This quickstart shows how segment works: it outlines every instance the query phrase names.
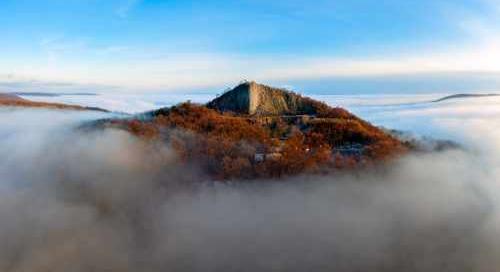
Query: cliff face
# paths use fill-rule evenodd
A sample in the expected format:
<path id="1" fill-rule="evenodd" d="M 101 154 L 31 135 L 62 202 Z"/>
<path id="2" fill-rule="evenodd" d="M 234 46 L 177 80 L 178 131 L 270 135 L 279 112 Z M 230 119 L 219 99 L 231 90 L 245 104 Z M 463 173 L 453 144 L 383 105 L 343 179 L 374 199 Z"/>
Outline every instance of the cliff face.
<path id="1" fill-rule="evenodd" d="M 223 112 L 227 112 L 227 111 L 245 114 L 251 114 L 252 111 L 250 105 L 251 101 L 251 97 L 252 88 L 250 83 L 244 83 L 223 94 L 223 95 L 213 100 L 207 104 L 207 107 Z"/>
<path id="2" fill-rule="evenodd" d="M 281 89 L 271 87 L 253 82 L 246 82 L 241 84 L 217 98 L 207 104 L 207 107 L 223 112 L 233 112 L 243 114 L 266 116 L 285 115 L 316 114 L 319 108 L 324 107 L 322 103 L 309 99 L 304 98 L 294 93 Z"/>

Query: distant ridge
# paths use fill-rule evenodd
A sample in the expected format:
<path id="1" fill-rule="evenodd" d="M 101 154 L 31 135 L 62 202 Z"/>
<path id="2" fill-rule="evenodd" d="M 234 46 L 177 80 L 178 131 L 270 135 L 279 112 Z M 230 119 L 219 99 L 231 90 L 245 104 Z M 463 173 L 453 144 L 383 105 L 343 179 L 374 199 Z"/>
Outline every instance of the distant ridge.
<path id="1" fill-rule="evenodd" d="M 0 101 L 28 101 L 14 94 L 10 93 L 0 93 Z"/>
<path id="2" fill-rule="evenodd" d="M 95 93 L 87 93 L 83 92 L 79 93 L 58 93 L 40 92 L 13 92 L 15 93 L 10 93 L 12 94 L 20 96 L 24 96 L 43 97 L 50 97 L 69 96 L 97 96 L 97 94 Z"/>
<path id="3" fill-rule="evenodd" d="M 223 112 L 232 112 L 242 114 L 265 116 L 288 115 L 302 115 L 300 114 L 314 115 L 323 109 L 329 108 L 326 104 L 307 98 L 300 96 L 300 95 L 284 89 L 276 88 L 250 81 L 251 82 L 244 82 L 208 103 L 206 107 Z"/>
<path id="4" fill-rule="evenodd" d="M 63 110 L 89 111 L 110 112 L 107 110 L 95 107 L 87 107 L 75 105 L 71 105 L 59 103 L 38 102 L 25 99 L 12 93 L 0 93 L 0 106 L 13 107 L 36 108 L 58 109 Z"/>
<path id="5" fill-rule="evenodd" d="M 492 94 L 457 94 L 446 96 L 442 98 L 436 100 L 430 101 L 433 102 L 440 102 L 448 100 L 464 98 L 469 98 L 488 97 L 493 97 L 500 96 L 500 94 L 496 94 L 490 93 Z"/>

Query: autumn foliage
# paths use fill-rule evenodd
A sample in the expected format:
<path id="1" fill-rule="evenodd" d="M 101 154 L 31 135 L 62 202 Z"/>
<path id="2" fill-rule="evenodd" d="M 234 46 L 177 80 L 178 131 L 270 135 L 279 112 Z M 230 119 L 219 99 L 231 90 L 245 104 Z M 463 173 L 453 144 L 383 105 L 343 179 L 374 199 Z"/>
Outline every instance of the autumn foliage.
<path id="1" fill-rule="evenodd" d="M 125 119 L 115 119 L 100 121 L 100 125 L 124 129 L 141 139 L 168 144 L 174 149 L 181 161 L 198 166 L 211 177 L 222 180 L 279 177 L 304 173 L 320 173 L 342 168 L 352 167 L 386 160 L 405 152 L 405 147 L 401 142 L 380 129 L 340 108 L 333 108 L 321 102 L 292 93 L 287 93 L 287 97 L 293 100 L 297 112 L 292 112 L 281 115 L 253 115 L 218 111 L 202 105 L 184 103 L 170 108 L 166 108 Z M 33 102 L 14 95 L 6 94 L 0 96 L 0 105 L 8 106 L 35 107 L 76 110 L 101 110 L 99 109 L 53 103 Z"/>
<path id="2" fill-rule="evenodd" d="M 233 179 L 250 179 L 264 177 L 279 177 L 304 173 L 319 173 L 345 167 L 354 167 L 364 162 L 388 158 L 405 150 L 399 141 L 389 136 L 377 128 L 357 118 L 343 109 L 326 109 L 322 117 L 308 118 L 304 117 L 290 118 L 281 117 L 263 118 L 219 112 L 201 105 L 184 103 L 174 107 L 151 112 L 141 118 L 111 120 L 108 125 L 128 130 L 140 138 L 168 143 L 176 152 L 183 162 L 199 165 L 210 177 L 222 180 Z M 336 153 L 336 147 L 357 142 L 363 145 L 363 154 L 356 156 Z"/>

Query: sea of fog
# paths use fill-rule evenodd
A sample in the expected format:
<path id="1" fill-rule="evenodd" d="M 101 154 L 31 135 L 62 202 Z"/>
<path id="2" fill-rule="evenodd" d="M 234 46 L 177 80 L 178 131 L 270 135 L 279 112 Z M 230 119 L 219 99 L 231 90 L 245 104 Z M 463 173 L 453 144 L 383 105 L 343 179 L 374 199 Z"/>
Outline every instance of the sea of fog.
<path id="1" fill-rule="evenodd" d="M 450 94 L 442 93 L 432 94 L 404 94 L 338 95 L 309 95 L 313 98 L 333 106 L 343 107 L 378 126 L 436 138 L 450 139 L 464 141 L 463 135 L 449 129 L 453 122 L 459 120 L 468 120 L 481 117 L 497 116 L 500 112 L 500 97 L 467 98 L 443 101 L 438 103 L 431 102 Z M 36 96 L 24 96 L 24 98 L 37 101 L 55 102 L 85 106 L 97 107 L 117 112 L 133 114 L 170 106 L 187 101 L 198 103 L 205 103 L 216 97 L 212 94 L 178 94 L 174 93 L 160 94 L 108 94 L 86 95 Z"/>
<path id="2" fill-rule="evenodd" d="M 103 93 L 92 95 L 72 95 L 68 94 L 64 95 L 46 96 L 41 95 L 37 96 L 23 95 L 24 98 L 35 101 L 63 103 L 85 106 L 98 107 L 114 111 L 129 113 L 137 113 L 159 108 L 171 106 L 182 102 L 189 101 L 197 103 L 205 103 L 215 98 L 216 94 L 204 93 L 182 94 L 177 93 L 155 94 L 129 94 Z M 386 105 L 409 104 L 419 102 L 425 102 L 437 99 L 447 95 L 445 94 L 435 93 L 437 94 L 403 95 L 392 94 L 372 95 L 306 95 L 313 98 L 327 103 L 333 106 L 338 106 L 352 108 L 367 106 L 381 106 Z"/>
<path id="3" fill-rule="evenodd" d="M 500 247 L 500 98 L 472 98 L 430 103 L 441 95 L 392 95 L 388 96 L 314 96 L 334 106 L 342 106 L 377 125 L 421 135 L 454 140 L 462 144 L 465 149 L 406 156 L 383 167 L 351 173 L 340 173 L 327 176 L 304 176 L 292 177 L 279 181 L 263 180 L 250 183 L 207 183 L 206 176 L 195 166 L 180 163 L 168 145 L 142 142 L 122 131 L 90 131 L 77 129 L 82 122 L 113 116 L 113 114 L 35 109 L 0 108 L 0 271 L 304 271 L 498 271 Z M 137 112 L 173 104 L 189 99 L 194 102 L 207 102 L 211 97 L 206 95 L 180 96 L 99 95 L 95 96 L 66 96 L 36 99 L 101 107 L 124 112 Z"/>

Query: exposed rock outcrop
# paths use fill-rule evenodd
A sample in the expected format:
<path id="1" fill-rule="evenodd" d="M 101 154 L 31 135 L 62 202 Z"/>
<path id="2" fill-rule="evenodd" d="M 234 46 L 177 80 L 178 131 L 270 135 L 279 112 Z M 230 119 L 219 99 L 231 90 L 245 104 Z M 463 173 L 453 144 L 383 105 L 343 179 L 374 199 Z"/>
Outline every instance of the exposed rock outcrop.
<path id="1" fill-rule="evenodd" d="M 321 109 L 327 107 L 325 104 L 308 98 L 303 97 L 295 93 L 283 89 L 275 88 L 257 83 L 253 82 L 245 82 L 225 93 L 207 104 L 207 107 L 223 112 L 233 112 L 243 114 L 266 116 L 285 115 L 300 115 L 304 114 L 311 115 L 317 114 Z"/>

